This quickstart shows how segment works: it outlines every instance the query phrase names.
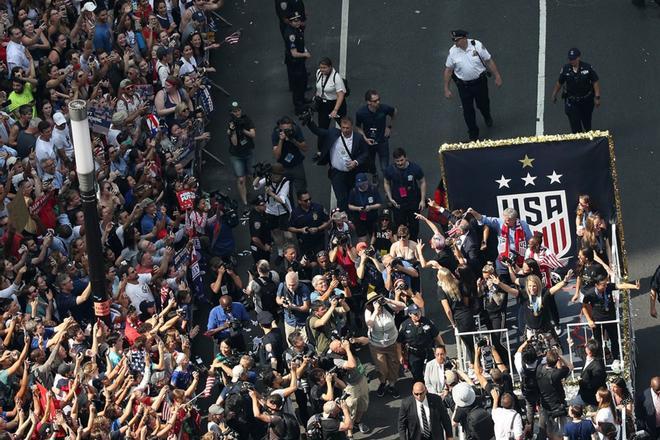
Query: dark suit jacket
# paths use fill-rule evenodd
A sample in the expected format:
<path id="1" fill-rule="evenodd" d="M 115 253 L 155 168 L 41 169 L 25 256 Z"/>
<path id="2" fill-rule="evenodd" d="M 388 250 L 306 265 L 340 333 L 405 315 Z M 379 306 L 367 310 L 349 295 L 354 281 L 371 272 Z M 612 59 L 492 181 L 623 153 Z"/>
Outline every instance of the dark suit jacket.
<path id="1" fill-rule="evenodd" d="M 656 439 L 658 434 L 656 427 L 655 407 L 653 401 L 651 388 L 647 388 L 641 393 L 637 395 L 635 402 L 635 414 L 639 428 L 643 429 L 649 433 L 651 439 Z"/>
<path id="2" fill-rule="evenodd" d="M 475 275 L 480 274 L 483 267 L 480 248 L 481 244 L 481 235 L 478 236 L 474 230 L 471 228 L 465 237 L 461 247 L 461 252 L 467 261 L 467 264 Z"/>
<path id="3" fill-rule="evenodd" d="M 579 389 L 578 394 L 585 404 L 597 406 L 595 394 L 600 387 L 606 387 L 607 376 L 603 360 L 597 358 L 592 361 L 582 372 L 579 384 Z"/>
<path id="4" fill-rule="evenodd" d="M 399 422 L 398 427 L 400 440 L 420 440 L 422 437 L 422 427 L 419 420 L 416 406 L 417 402 L 412 395 L 402 400 L 399 415 Z M 434 394 L 427 393 L 427 398 L 430 411 L 429 420 L 433 440 L 440 440 L 452 436 L 452 428 L 450 419 L 441 397 Z M 443 429 L 445 434 L 443 436 Z"/>
<path id="5" fill-rule="evenodd" d="M 332 147 L 342 134 L 340 129 L 333 127 L 327 129 L 319 128 L 312 120 L 308 125 L 309 129 L 317 136 L 318 136 L 321 143 L 320 150 L 321 155 L 317 163 L 319 165 L 324 165 L 329 164 L 331 159 L 330 155 Z M 363 141 L 362 137 L 358 132 L 354 131 L 353 134 L 353 142 L 351 155 L 358 163 L 358 168 L 362 168 L 365 164 L 368 158 L 368 145 Z"/>

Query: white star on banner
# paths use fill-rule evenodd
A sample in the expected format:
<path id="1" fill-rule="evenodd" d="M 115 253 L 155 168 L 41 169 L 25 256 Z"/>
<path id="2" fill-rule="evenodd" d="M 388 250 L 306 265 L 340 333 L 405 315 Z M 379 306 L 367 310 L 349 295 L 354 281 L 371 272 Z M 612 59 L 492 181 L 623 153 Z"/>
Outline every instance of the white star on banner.
<path id="1" fill-rule="evenodd" d="M 507 179 L 502 175 L 501 174 L 501 178 L 497 180 L 494 181 L 499 184 L 499 188 L 497 189 L 500 189 L 504 187 L 509 188 L 509 183 L 511 180 L 512 179 Z"/>
<path id="2" fill-rule="evenodd" d="M 555 183 L 561 183 L 560 180 L 560 178 L 564 175 L 559 174 L 558 175 L 554 169 L 552 175 L 547 175 L 547 176 L 550 180 L 550 184 Z"/>
<path id="3" fill-rule="evenodd" d="M 535 186 L 534 180 L 538 177 L 536 176 L 531 176 L 530 173 L 527 173 L 527 176 L 522 178 L 521 179 L 525 182 L 525 186 L 526 186 L 530 185 Z"/>

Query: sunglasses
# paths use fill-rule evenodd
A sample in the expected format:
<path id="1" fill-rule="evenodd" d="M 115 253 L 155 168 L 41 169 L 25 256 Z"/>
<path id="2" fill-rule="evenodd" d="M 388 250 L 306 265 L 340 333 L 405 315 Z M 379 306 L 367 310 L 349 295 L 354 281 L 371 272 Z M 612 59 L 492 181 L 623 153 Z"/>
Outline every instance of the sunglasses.
<path id="1" fill-rule="evenodd" d="M 417 393 L 413 393 L 415 397 L 416 396 L 422 396 L 426 394 L 425 390 L 424 392 Z"/>

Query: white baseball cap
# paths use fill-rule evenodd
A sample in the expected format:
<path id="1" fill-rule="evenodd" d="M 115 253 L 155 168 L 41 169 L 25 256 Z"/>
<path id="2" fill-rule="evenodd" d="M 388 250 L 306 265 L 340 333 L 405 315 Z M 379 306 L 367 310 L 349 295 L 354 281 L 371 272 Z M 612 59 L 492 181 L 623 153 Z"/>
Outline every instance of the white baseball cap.
<path id="1" fill-rule="evenodd" d="M 81 9 L 81 11 L 95 12 L 96 6 L 93 2 L 89 1 L 91 2 L 86 2 Z"/>
<path id="2" fill-rule="evenodd" d="M 65 117 L 60 111 L 57 112 L 53 114 L 53 120 L 55 124 L 59 126 L 60 125 L 66 124 L 66 122 L 67 122 Z"/>

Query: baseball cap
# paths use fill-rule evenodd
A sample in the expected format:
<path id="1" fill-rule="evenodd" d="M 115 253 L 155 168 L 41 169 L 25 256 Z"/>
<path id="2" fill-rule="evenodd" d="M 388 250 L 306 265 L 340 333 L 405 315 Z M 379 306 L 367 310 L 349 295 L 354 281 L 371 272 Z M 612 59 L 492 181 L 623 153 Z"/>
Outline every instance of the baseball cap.
<path id="1" fill-rule="evenodd" d="M 147 313 L 148 309 L 149 309 L 155 306 L 155 304 L 153 301 L 149 301 L 145 300 L 146 301 L 142 301 L 139 306 L 141 313 Z"/>
<path id="2" fill-rule="evenodd" d="M 216 404 L 212 404 L 208 409 L 208 413 L 212 415 L 222 415 L 224 412 L 224 408 L 220 405 Z"/>
<path id="3" fill-rule="evenodd" d="M 125 122 L 128 117 L 128 113 L 126 111 L 120 110 L 122 111 L 115 112 L 112 117 L 112 121 L 111 119 L 113 125 L 119 125 Z"/>
<path id="4" fill-rule="evenodd" d="M 84 3 L 84 4 L 81 9 L 81 11 L 94 12 L 96 8 L 96 6 L 92 1 Z"/>
<path id="5" fill-rule="evenodd" d="M 192 16 L 192 20 L 199 22 L 203 22 L 207 19 L 206 18 L 205 14 L 201 11 L 196 11 Z"/>
<path id="6" fill-rule="evenodd" d="M 65 116 L 59 111 L 53 114 L 53 120 L 55 124 L 56 125 L 63 125 L 67 123 Z"/>
<path id="7" fill-rule="evenodd" d="M 239 102 L 235 101 L 233 101 L 230 105 L 229 112 L 239 109 L 241 109 Z"/>
<path id="8" fill-rule="evenodd" d="M 260 325 L 264 325 L 266 326 L 271 325 L 274 320 L 274 317 L 272 313 L 268 311 L 261 311 L 257 316 L 257 321 Z"/>
<path id="9" fill-rule="evenodd" d="M 124 88 L 133 84 L 131 80 L 127 78 L 121 80 L 120 84 L 120 88 Z"/>
<path id="10" fill-rule="evenodd" d="M 581 56 L 581 53 L 579 49 L 574 47 L 575 48 L 571 48 L 568 52 L 568 59 L 570 60 L 574 60 Z"/>
<path id="11" fill-rule="evenodd" d="M 405 308 L 405 314 L 414 314 L 421 313 L 421 310 L 417 304 L 411 304 L 411 305 Z"/>
<path id="12" fill-rule="evenodd" d="M 461 29 L 451 30 L 451 37 L 453 40 L 467 37 L 468 33 L 467 31 Z"/>
<path id="13" fill-rule="evenodd" d="M 241 365 L 237 365 L 232 368 L 232 382 L 238 382 L 240 378 L 240 377 L 245 371 L 245 370 Z"/>
<path id="14" fill-rule="evenodd" d="M 169 48 L 165 47 L 160 47 L 157 51 L 157 58 L 159 59 L 171 53 L 171 51 Z"/>
<path id="15" fill-rule="evenodd" d="M 356 185 L 358 185 L 362 183 L 368 182 L 368 177 L 366 173 L 358 173 L 356 176 Z"/>

